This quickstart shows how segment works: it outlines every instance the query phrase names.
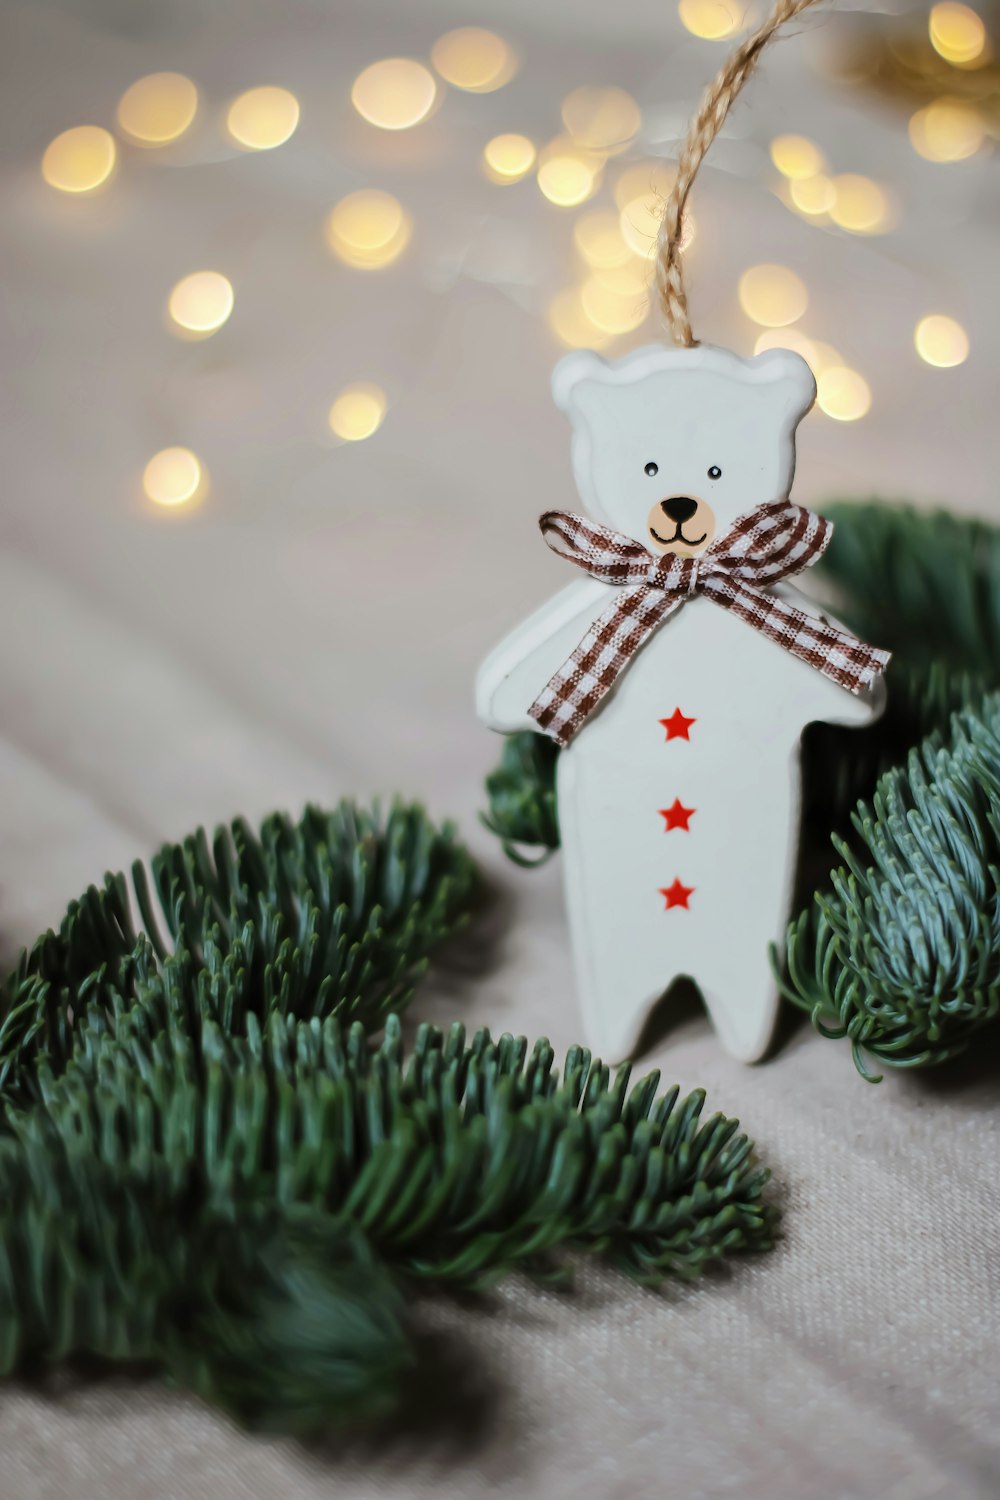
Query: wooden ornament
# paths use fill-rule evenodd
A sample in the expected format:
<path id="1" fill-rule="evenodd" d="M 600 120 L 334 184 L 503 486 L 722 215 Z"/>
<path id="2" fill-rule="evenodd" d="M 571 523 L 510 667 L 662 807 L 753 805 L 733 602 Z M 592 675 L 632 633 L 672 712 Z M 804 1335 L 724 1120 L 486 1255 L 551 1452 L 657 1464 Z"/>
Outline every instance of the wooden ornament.
<path id="1" fill-rule="evenodd" d="M 738 1059 L 758 1061 L 770 1042 L 779 1001 L 767 948 L 784 937 L 797 853 L 800 807 L 799 740 L 810 721 L 860 726 L 879 715 L 885 698 L 881 677 L 856 697 L 704 595 L 694 595 L 659 624 L 558 758 L 557 791 L 566 896 L 574 965 L 588 1042 L 601 1055 L 615 1060 L 629 1054 L 651 1009 L 681 975 L 695 980 L 722 1043 Z M 795 429 L 816 398 L 813 375 L 799 355 L 778 349 L 747 360 L 719 348 L 652 346 L 610 363 L 590 352 L 571 353 L 554 370 L 555 401 L 571 418 L 574 475 L 589 518 L 641 542 L 650 553 L 698 556 L 753 507 L 788 499 L 795 469 Z M 565 588 L 502 641 L 481 666 L 476 683 L 477 712 L 485 725 L 504 733 L 538 728 L 528 710 L 614 596 L 614 585 L 586 576 Z M 838 623 L 785 581 L 770 591 L 817 619 Z"/>

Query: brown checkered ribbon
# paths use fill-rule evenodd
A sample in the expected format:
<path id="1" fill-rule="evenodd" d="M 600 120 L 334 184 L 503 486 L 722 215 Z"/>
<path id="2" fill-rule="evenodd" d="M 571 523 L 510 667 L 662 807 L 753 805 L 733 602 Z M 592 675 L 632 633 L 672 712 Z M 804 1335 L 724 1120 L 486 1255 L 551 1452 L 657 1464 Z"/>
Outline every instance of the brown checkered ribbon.
<path id="1" fill-rule="evenodd" d="M 653 554 L 634 539 L 568 512 L 548 511 L 539 518 L 542 535 L 552 549 L 593 576 L 620 589 L 528 710 L 541 729 L 562 747 L 570 741 L 653 631 L 689 598 L 699 593 L 733 612 L 772 641 L 856 695 L 886 668 L 890 655 L 768 593 L 769 586 L 814 564 L 828 545 L 833 531 L 831 522 L 788 500 L 756 507 L 738 519 L 697 558 Z"/>

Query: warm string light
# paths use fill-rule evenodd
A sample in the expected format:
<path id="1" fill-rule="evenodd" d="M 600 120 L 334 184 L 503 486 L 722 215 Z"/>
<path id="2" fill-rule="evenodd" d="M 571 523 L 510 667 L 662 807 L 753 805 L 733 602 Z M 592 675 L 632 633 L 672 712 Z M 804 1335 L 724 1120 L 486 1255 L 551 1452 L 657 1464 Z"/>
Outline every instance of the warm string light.
<path id="1" fill-rule="evenodd" d="M 797 322 L 808 308 L 808 292 L 802 280 L 787 267 L 773 264 L 760 264 L 746 270 L 739 279 L 738 296 L 743 311 L 752 321 L 767 327 L 782 327 Z"/>
<path id="2" fill-rule="evenodd" d="M 146 495 L 155 504 L 166 507 L 176 507 L 192 503 L 203 495 L 206 487 L 206 476 L 200 462 L 194 453 L 183 447 L 171 447 L 156 453 L 146 466 L 143 476 L 143 488 Z"/>
<path id="3" fill-rule="evenodd" d="M 823 370 L 817 377 L 817 404 L 824 413 L 835 420 L 847 422 L 857 420 L 865 416 L 871 408 L 871 393 L 868 384 L 859 373 L 845 366 L 833 366 Z"/>
<path id="4" fill-rule="evenodd" d="M 300 117 L 300 107 L 296 96 L 282 87 L 266 85 L 253 88 L 239 95 L 229 106 L 226 123 L 228 132 L 233 141 L 247 150 L 260 151 L 273 149 L 287 142 L 297 129 Z"/>
<path id="5" fill-rule="evenodd" d="M 43 155 L 41 167 L 43 177 L 49 185 L 61 191 L 78 195 L 93 192 L 106 182 L 114 170 L 117 154 L 114 139 L 107 130 L 97 126 L 83 125 L 64 131 L 51 142 Z"/>
<path id="6" fill-rule="evenodd" d="M 487 143 L 483 153 L 483 168 L 490 180 L 503 185 L 517 183 L 530 172 L 536 160 L 536 148 L 529 138 L 514 132 L 495 136 Z"/>
<path id="7" fill-rule="evenodd" d="M 220 273 L 209 270 L 189 274 L 177 283 L 172 290 L 168 302 L 168 314 L 177 328 L 187 334 L 206 337 L 218 330 L 229 319 L 234 303 L 233 288 L 228 279 Z"/>
<path id="8" fill-rule="evenodd" d="M 381 425 L 387 409 L 386 393 L 377 385 L 368 383 L 355 383 L 345 388 L 337 397 L 329 410 L 328 423 L 332 433 L 343 441 L 361 441 L 373 435 Z"/>
<path id="9" fill-rule="evenodd" d="M 819 147 L 807 137 L 796 135 L 781 135 L 772 140 L 770 151 L 772 161 L 786 182 L 782 197 L 802 216 L 815 222 L 830 222 L 854 234 L 876 234 L 886 232 L 891 226 L 892 217 L 888 198 L 884 190 L 870 178 L 857 174 L 827 175 L 825 158 Z"/>
<path id="10" fill-rule="evenodd" d="M 144 147 L 161 147 L 177 140 L 189 129 L 196 116 L 199 101 L 197 88 L 190 78 L 174 72 L 161 72 L 144 76 L 132 84 L 121 97 L 117 109 L 118 126 L 131 142 Z"/>
<path id="11" fill-rule="evenodd" d="M 602 153 L 605 157 L 619 154 L 628 148 L 641 127 L 641 113 L 634 99 L 625 91 L 619 88 L 585 88 L 574 89 L 565 99 L 562 106 L 562 119 L 570 138 L 584 150 Z"/>
<path id="12" fill-rule="evenodd" d="M 495 91 L 507 83 L 517 70 L 517 59 L 511 48 L 496 34 L 482 28 L 464 27 L 449 32 L 439 38 L 432 49 L 431 60 L 437 72 L 448 83 L 465 92 L 483 93 Z"/>
<path id="13" fill-rule="evenodd" d="M 969 355 L 969 338 L 962 325 L 949 316 L 941 314 L 930 314 L 919 320 L 914 333 L 914 345 L 921 359 L 931 366 L 942 368 L 951 368 L 962 364 Z"/>
<path id="14" fill-rule="evenodd" d="M 945 3 L 934 4 L 930 12 L 928 26 L 929 36 L 933 47 L 945 60 L 959 67 L 977 66 L 989 59 L 985 24 L 976 11 L 963 4 L 945 0 Z"/>
<path id="15" fill-rule="evenodd" d="M 600 186 L 604 158 L 599 154 L 582 150 L 568 137 L 559 137 L 547 145 L 539 155 L 536 178 L 540 191 L 550 202 L 559 207 L 575 207 L 592 197 Z"/>
<path id="16" fill-rule="evenodd" d="M 414 59 L 397 57 L 380 60 L 370 65 L 356 77 L 351 92 L 352 103 L 359 114 L 369 123 L 384 130 L 395 131 L 409 129 L 425 120 L 433 108 L 437 93 L 434 77 L 424 65 Z"/>
<path id="17" fill-rule="evenodd" d="M 719 40 L 733 36 L 741 27 L 746 10 L 732 0 L 679 0 L 678 11 L 681 22 L 692 35 L 705 40 Z"/>
<path id="18" fill-rule="evenodd" d="M 398 259 L 408 243 L 412 228 L 411 220 L 401 204 L 392 194 L 376 189 L 365 189 L 353 193 L 340 200 L 331 211 L 326 222 L 326 238 L 329 248 L 346 264 L 359 269 L 381 269 Z"/>
<path id="19" fill-rule="evenodd" d="M 928 161 L 946 163 L 964 160 L 978 152 L 984 144 L 986 132 L 985 122 L 979 112 L 973 105 L 957 99 L 941 98 L 915 113 L 910 119 L 908 128 L 909 138 L 915 150 Z"/>

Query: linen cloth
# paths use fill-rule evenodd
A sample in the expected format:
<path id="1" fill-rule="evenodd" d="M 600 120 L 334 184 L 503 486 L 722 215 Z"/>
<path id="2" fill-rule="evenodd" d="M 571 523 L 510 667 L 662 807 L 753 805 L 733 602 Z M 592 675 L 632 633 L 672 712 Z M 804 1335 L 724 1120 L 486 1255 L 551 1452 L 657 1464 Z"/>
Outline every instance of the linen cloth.
<path id="1" fill-rule="evenodd" d="M 565 581 L 565 568 L 537 544 L 536 517 L 545 506 L 575 507 L 566 427 L 548 398 L 548 371 L 559 351 L 543 320 L 546 302 L 572 274 L 571 224 L 530 183 L 500 190 L 479 176 L 475 153 L 498 130 L 555 135 L 560 98 L 581 82 L 621 82 L 641 100 L 651 143 L 676 133 L 723 50 L 688 36 L 661 0 L 510 0 L 483 4 L 224 0 L 141 7 L 115 0 L 7 0 L 0 23 L 3 536 L 0 554 L 0 939 L 9 958 L 92 880 L 204 822 L 398 789 L 455 818 L 499 889 L 493 940 L 418 996 L 414 1016 L 549 1036 L 559 1052 L 578 1038 L 557 860 L 533 875 L 511 869 L 475 818 L 500 742 L 474 722 L 470 686 L 477 661 L 504 631 Z M 993 1040 L 947 1071 L 862 1083 L 844 1048 L 794 1026 L 766 1065 L 748 1069 L 722 1054 L 702 1012 L 688 1008 L 645 1061 L 742 1121 L 774 1172 L 785 1215 L 781 1246 L 694 1286 L 651 1294 L 589 1267 L 570 1298 L 507 1282 L 481 1306 L 430 1303 L 421 1314 L 451 1333 L 461 1372 L 440 1402 L 385 1442 L 313 1448 L 248 1438 L 191 1399 L 123 1379 L 41 1393 L 19 1384 L 0 1388 L 0 1494 L 4 1500 L 362 1500 L 664 1496 L 786 1500 L 964 1500 L 1000 1490 L 997 1132 L 1000 1056 Z M 806 330 L 835 341 L 872 383 L 872 414 L 850 425 L 811 415 L 800 430 L 797 500 L 878 492 L 991 513 L 1000 448 L 993 408 L 1000 358 L 995 160 L 931 168 L 908 149 L 904 116 L 826 80 L 811 64 L 841 22 L 822 17 L 773 51 L 698 183 L 691 300 L 697 334 L 749 354 L 755 335 L 734 300 L 737 275 L 752 261 L 787 261 L 804 274 L 813 298 Z M 193 162 L 128 151 L 108 193 L 76 204 L 45 189 L 37 165 L 47 140 L 73 123 L 110 122 L 118 95 L 143 72 L 188 71 L 203 88 L 207 127 Z M 421 134 L 379 135 L 351 114 L 350 79 L 378 55 L 426 55 L 436 34 L 472 19 L 509 34 L 523 52 L 519 77 L 494 96 L 449 94 Z M 878 171 L 900 201 L 900 227 L 886 239 L 832 236 L 790 215 L 768 189 L 767 140 L 790 128 L 818 138 L 843 170 Z M 362 185 L 388 186 L 414 213 L 412 251 L 381 277 L 348 271 L 324 251 L 321 219 L 340 195 Z M 280 151 L 242 156 L 214 142 L 211 123 L 228 97 L 261 82 L 285 83 L 304 101 L 300 132 Z M 231 325 L 204 344 L 180 344 L 162 328 L 161 308 L 174 281 L 202 266 L 224 270 L 237 290 Z M 155 450 L 180 441 L 205 460 L 212 491 L 198 510 L 154 513 L 140 497 L 141 468 Z M 342 384 L 376 379 L 390 399 L 384 428 L 366 443 L 332 446 L 325 411 Z M 968 365 L 942 373 L 918 364 L 909 344 L 916 317 L 943 306 L 962 318 L 974 336 Z"/>

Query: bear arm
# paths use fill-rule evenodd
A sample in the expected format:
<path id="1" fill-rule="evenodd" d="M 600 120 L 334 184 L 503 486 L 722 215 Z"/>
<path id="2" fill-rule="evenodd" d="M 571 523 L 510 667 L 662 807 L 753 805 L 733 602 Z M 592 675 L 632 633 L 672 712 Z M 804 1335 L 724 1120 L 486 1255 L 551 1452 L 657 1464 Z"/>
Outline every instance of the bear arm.
<path id="1" fill-rule="evenodd" d="M 505 733 L 539 728 L 527 712 L 542 688 L 571 654 L 591 624 L 610 601 L 611 586 L 587 577 L 571 584 L 527 618 L 493 649 L 480 666 L 475 683 L 476 716 L 489 728 Z"/>

